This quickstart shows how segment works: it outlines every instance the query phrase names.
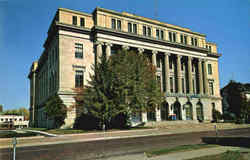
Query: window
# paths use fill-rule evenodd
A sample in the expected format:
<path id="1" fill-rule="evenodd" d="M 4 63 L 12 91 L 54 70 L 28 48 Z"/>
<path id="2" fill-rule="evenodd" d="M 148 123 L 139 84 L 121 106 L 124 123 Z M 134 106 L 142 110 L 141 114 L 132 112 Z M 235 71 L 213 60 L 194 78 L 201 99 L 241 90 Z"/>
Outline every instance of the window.
<path id="1" fill-rule="evenodd" d="M 137 24 L 133 24 L 133 33 L 137 34 Z"/>
<path id="2" fill-rule="evenodd" d="M 152 28 L 148 27 L 148 37 L 151 37 L 151 29 Z"/>
<path id="3" fill-rule="evenodd" d="M 195 83 L 194 79 L 192 79 L 193 89 L 193 91 L 194 95 L 196 93 L 195 88 Z"/>
<path id="4" fill-rule="evenodd" d="M 132 33 L 132 24 L 130 23 L 128 23 L 128 32 Z"/>
<path id="5" fill-rule="evenodd" d="M 173 60 L 171 59 L 169 59 L 169 68 L 172 69 Z"/>
<path id="6" fill-rule="evenodd" d="M 184 39 L 183 35 L 180 35 L 181 44 L 182 43 L 184 43 Z"/>
<path id="7" fill-rule="evenodd" d="M 134 23 L 133 25 L 130 21 L 128 24 L 128 32 L 132 33 L 137 34 L 137 24 Z"/>
<path id="8" fill-rule="evenodd" d="M 174 92 L 173 87 L 173 77 L 170 77 L 170 92 L 173 93 Z"/>
<path id="9" fill-rule="evenodd" d="M 169 41 L 174 42 L 176 42 L 176 33 L 172 32 L 169 32 Z"/>
<path id="10" fill-rule="evenodd" d="M 85 26 L 85 19 L 84 18 L 80 18 L 80 26 L 83 27 Z"/>
<path id="11" fill-rule="evenodd" d="M 75 43 L 75 58 L 77 58 L 82 59 L 83 57 L 83 45 L 78 43 Z"/>
<path id="12" fill-rule="evenodd" d="M 187 44 L 187 36 L 186 35 L 182 35 L 181 33 L 180 37 L 181 43 L 186 44 Z"/>
<path id="13" fill-rule="evenodd" d="M 198 46 L 198 43 L 197 38 L 194 38 L 194 42 L 195 40 L 194 45 L 197 46 Z"/>
<path id="14" fill-rule="evenodd" d="M 73 25 L 77 25 L 77 16 L 73 16 L 72 19 L 72 23 Z"/>
<path id="15" fill-rule="evenodd" d="M 117 29 L 120 30 L 121 30 L 121 20 L 117 20 Z"/>
<path id="16" fill-rule="evenodd" d="M 184 78 L 182 78 L 182 93 L 185 93 L 185 85 Z"/>
<path id="17" fill-rule="evenodd" d="M 111 21 L 111 25 L 112 29 L 122 30 L 121 29 L 121 20 L 119 20 L 112 18 Z"/>
<path id="18" fill-rule="evenodd" d="M 157 81 L 160 86 L 161 86 L 161 76 L 157 75 Z"/>
<path id="19" fill-rule="evenodd" d="M 147 30 L 146 26 L 143 26 L 143 35 L 146 36 L 147 36 Z"/>
<path id="20" fill-rule="evenodd" d="M 214 93 L 213 82 L 209 82 L 209 85 L 210 95 L 214 95 Z"/>
<path id="21" fill-rule="evenodd" d="M 116 29 L 116 20 L 114 19 L 112 19 L 112 29 Z"/>
<path id="22" fill-rule="evenodd" d="M 159 58 L 157 58 L 157 68 L 160 68 L 161 59 Z"/>
<path id="23" fill-rule="evenodd" d="M 211 76 L 212 72 L 212 65 L 210 64 L 208 64 L 208 74 L 210 74 Z"/>
<path id="24" fill-rule="evenodd" d="M 21 117 L 19 120 L 20 121 L 22 121 Z"/>
<path id="25" fill-rule="evenodd" d="M 160 33 L 159 29 L 156 29 L 156 35 L 157 39 L 160 39 Z"/>
<path id="26" fill-rule="evenodd" d="M 81 70 L 76 70 L 75 73 L 75 87 L 78 88 L 83 87 L 83 71 Z"/>
<path id="27" fill-rule="evenodd" d="M 159 39 L 163 40 L 164 38 L 164 31 L 159 29 L 156 29 L 156 38 Z"/>
<path id="28" fill-rule="evenodd" d="M 187 36 L 184 35 L 184 44 L 187 44 Z"/>
<path id="29" fill-rule="evenodd" d="M 1 119 L 1 121 L 4 121 L 4 119 Z"/>

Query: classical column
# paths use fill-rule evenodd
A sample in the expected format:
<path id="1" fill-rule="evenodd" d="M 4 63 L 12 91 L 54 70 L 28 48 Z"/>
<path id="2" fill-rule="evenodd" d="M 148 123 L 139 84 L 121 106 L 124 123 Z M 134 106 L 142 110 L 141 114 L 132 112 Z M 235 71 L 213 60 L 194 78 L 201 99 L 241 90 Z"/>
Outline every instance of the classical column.
<path id="1" fill-rule="evenodd" d="M 103 43 L 101 42 L 97 42 L 95 43 L 97 47 L 96 50 L 97 48 L 96 54 L 96 58 L 97 62 L 100 62 L 102 60 L 100 59 L 102 55 L 102 47 Z"/>
<path id="2" fill-rule="evenodd" d="M 196 109 L 196 105 L 194 105 L 192 106 L 193 116 L 193 120 L 197 120 L 197 114 Z"/>
<path id="3" fill-rule="evenodd" d="M 130 47 L 126 45 L 123 45 L 122 48 L 124 50 L 129 50 Z"/>
<path id="4" fill-rule="evenodd" d="M 106 58 L 109 58 L 111 55 L 111 48 L 112 44 L 110 43 L 106 43 Z"/>
<path id="5" fill-rule="evenodd" d="M 156 107 L 155 109 L 156 115 L 156 119 L 157 123 L 159 121 L 161 121 L 161 112 L 160 108 Z"/>
<path id="6" fill-rule="evenodd" d="M 170 93 L 170 85 L 169 70 L 169 58 L 170 54 L 169 53 L 165 53 L 165 58 L 164 56 L 165 64 L 165 77 L 166 83 L 165 81 L 166 85 L 165 84 L 166 87 L 166 92 L 169 93 Z"/>
<path id="7" fill-rule="evenodd" d="M 139 54 L 143 54 L 144 50 L 143 48 L 138 48 L 138 50 Z"/>
<path id="8" fill-rule="evenodd" d="M 148 121 L 147 118 L 147 112 L 143 112 L 141 113 L 142 115 L 142 122 L 147 122 Z"/>
<path id="9" fill-rule="evenodd" d="M 177 75 L 178 89 L 178 93 L 182 93 L 182 88 L 181 73 L 181 57 L 183 56 L 177 55 Z"/>
<path id="10" fill-rule="evenodd" d="M 192 75 L 192 57 L 188 56 L 188 77 L 189 89 L 189 93 L 192 94 L 193 94 L 194 91 L 193 90 Z"/>
<path id="11" fill-rule="evenodd" d="M 204 84 L 205 94 L 208 95 L 209 95 L 209 89 L 208 82 L 207 73 L 208 75 L 207 70 L 207 60 L 203 60 L 204 62 Z"/>
<path id="12" fill-rule="evenodd" d="M 156 68 L 157 63 L 156 65 L 157 61 L 156 63 L 156 57 L 157 51 L 153 50 L 155 51 L 152 51 L 152 63 Z"/>
<path id="13" fill-rule="evenodd" d="M 198 67 L 199 81 L 199 93 L 202 94 L 203 94 L 203 81 L 202 66 L 202 60 L 200 59 L 198 59 Z"/>

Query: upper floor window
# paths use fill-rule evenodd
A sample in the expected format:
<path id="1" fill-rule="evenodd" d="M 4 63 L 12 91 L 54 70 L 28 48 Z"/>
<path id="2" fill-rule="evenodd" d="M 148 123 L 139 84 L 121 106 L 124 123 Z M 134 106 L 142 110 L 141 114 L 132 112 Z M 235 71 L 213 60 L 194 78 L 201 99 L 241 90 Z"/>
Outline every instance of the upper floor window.
<path id="1" fill-rule="evenodd" d="M 80 25 L 81 27 L 85 27 L 85 19 L 84 18 L 80 18 Z"/>
<path id="2" fill-rule="evenodd" d="M 152 34 L 151 29 L 150 27 L 147 28 L 148 34 L 147 33 L 148 37 L 151 37 L 151 32 Z"/>
<path id="3" fill-rule="evenodd" d="M 174 32 L 169 32 L 169 41 L 174 42 L 176 42 L 176 33 Z"/>
<path id="4" fill-rule="evenodd" d="M 132 33 L 132 24 L 130 23 L 128 23 L 128 32 Z"/>
<path id="5" fill-rule="evenodd" d="M 210 74 L 211 76 L 212 72 L 212 65 L 210 64 L 208 64 L 208 74 Z"/>
<path id="6" fill-rule="evenodd" d="M 137 24 L 133 24 L 129 22 L 128 25 L 128 32 L 137 34 Z"/>
<path id="7" fill-rule="evenodd" d="M 117 29 L 120 30 L 121 30 L 121 20 L 117 20 Z"/>
<path id="8" fill-rule="evenodd" d="M 191 37 L 191 45 L 198 46 L 198 42 L 197 38 Z"/>
<path id="9" fill-rule="evenodd" d="M 187 36 L 182 34 L 180 36 L 181 43 L 186 44 L 187 44 Z"/>
<path id="10" fill-rule="evenodd" d="M 114 19 L 112 19 L 112 29 L 116 29 L 116 20 Z"/>
<path id="11" fill-rule="evenodd" d="M 174 92 L 173 85 L 173 79 L 174 78 L 170 77 L 170 92 L 173 93 Z"/>
<path id="12" fill-rule="evenodd" d="M 145 26 L 143 26 L 143 36 L 147 36 L 147 27 Z"/>
<path id="13" fill-rule="evenodd" d="M 112 26 L 112 30 L 113 29 L 121 30 L 121 20 L 118 20 L 113 18 L 111 21 Z"/>
<path id="14" fill-rule="evenodd" d="M 72 23 L 73 25 L 77 25 L 77 16 L 73 16 L 72 19 Z"/>
<path id="15" fill-rule="evenodd" d="M 156 63 L 157 61 L 157 68 L 161 68 L 161 59 L 159 58 L 158 57 Z"/>
<path id="16" fill-rule="evenodd" d="M 209 82 L 209 87 L 210 95 L 214 95 L 214 91 L 213 82 Z"/>
<path id="17" fill-rule="evenodd" d="M 77 58 L 82 59 L 83 57 L 83 45 L 78 43 L 75 43 L 75 58 Z"/>
<path id="18" fill-rule="evenodd" d="M 164 31 L 159 29 L 156 29 L 156 38 L 159 39 L 163 40 L 164 38 Z"/>
<path id="19" fill-rule="evenodd" d="M 133 24 L 133 33 L 137 34 L 137 24 Z"/>
<path id="20" fill-rule="evenodd" d="M 83 87 L 83 71 L 81 70 L 76 70 L 75 73 L 75 88 Z"/>

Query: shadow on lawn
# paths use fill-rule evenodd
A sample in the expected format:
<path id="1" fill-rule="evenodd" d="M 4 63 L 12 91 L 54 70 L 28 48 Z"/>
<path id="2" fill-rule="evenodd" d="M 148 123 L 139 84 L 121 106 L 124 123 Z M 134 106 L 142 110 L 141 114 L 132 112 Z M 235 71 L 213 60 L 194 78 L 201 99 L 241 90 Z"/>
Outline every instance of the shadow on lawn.
<path id="1" fill-rule="evenodd" d="M 230 146 L 245 147 L 250 148 L 250 137 L 202 137 L 202 141 L 205 143 L 210 144 L 216 144 L 224 146 Z"/>

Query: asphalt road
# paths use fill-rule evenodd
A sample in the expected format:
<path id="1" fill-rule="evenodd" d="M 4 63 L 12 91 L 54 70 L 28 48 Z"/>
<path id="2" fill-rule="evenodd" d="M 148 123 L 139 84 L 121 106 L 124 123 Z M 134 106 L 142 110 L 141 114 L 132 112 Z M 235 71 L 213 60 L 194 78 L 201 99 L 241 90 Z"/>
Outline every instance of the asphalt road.
<path id="1" fill-rule="evenodd" d="M 16 155 L 16 160 L 94 160 L 99 159 L 124 155 L 131 154 L 143 153 L 145 151 L 149 150 L 176 146 L 180 145 L 193 144 L 197 144 L 202 143 L 201 137 L 210 136 L 215 136 L 214 131 L 207 131 L 205 132 L 199 132 L 179 134 L 165 135 L 157 136 L 153 136 L 134 138 L 119 139 L 107 140 L 103 140 L 87 142 L 72 143 L 41 146 L 25 147 L 17 148 Z M 222 136 L 246 136 L 250 137 L 250 128 L 244 128 L 246 129 L 221 130 L 219 134 Z M 0 149 L 0 160 L 12 160 L 12 149 Z"/>

